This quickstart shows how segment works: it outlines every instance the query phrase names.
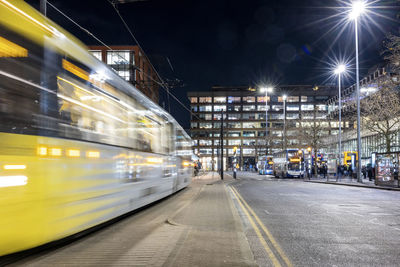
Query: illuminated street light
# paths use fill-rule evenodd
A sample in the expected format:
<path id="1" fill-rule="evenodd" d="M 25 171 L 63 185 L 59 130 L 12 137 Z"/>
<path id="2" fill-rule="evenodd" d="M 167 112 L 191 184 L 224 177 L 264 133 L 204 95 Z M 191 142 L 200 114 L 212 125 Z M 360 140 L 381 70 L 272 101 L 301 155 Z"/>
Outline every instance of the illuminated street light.
<path id="1" fill-rule="evenodd" d="M 349 14 L 349 19 L 352 20 L 357 20 L 357 18 L 365 12 L 366 8 L 366 6 L 364 2 L 362 1 L 354 1 L 351 8 L 351 12 Z"/>
<path id="2" fill-rule="evenodd" d="M 265 128 L 266 132 L 265 134 L 266 148 L 266 155 L 268 155 L 269 142 L 268 141 L 268 92 L 272 92 L 273 91 L 273 87 L 264 87 L 260 88 L 261 93 L 262 92 L 265 92 L 265 96 L 266 110 L 266 124 Z"/>
<path id="3" fill-rule="evenodd" d="M 362 159 L 361 150 L 361 136 L 360 111 L 360 103 L 359 70 L 359 64 L 358 41 L 358 22 L 359 18 L 366 10 L 366 4 L 362 1 L 356 1 L 352 3 L 351 10 L 349 14 L 349 19 L 354 21 L 355 29 L 355 46 L 356 52 L 355 50 L 356 62 L 356 89 L 357 111 L 357 151 L 358 155 L 357 176 L 357 181 L 362 183 L 361 174 L 361 157 Z"/>
<path id="4" fill-rule="evenodd" d="M 334 71 L 335 74 L 338 75 L 338 92 L 339 118 L 339 165 L 341 168 L 341 155 L 342 141 L 341 134 L 342 130 L 341 128 L 342 124 L 341 115 L 341 74 L 345 72 L 346 70 L 346 66 L 343 64 L 341 64 L 337 66 L 337 67 Z M 338 180 L 340 173 L 339 171 L 336 177 L 336 180 Z"/>
<path id="5" fill-rule="evenodd" d="M 342 73 L 346 71 L 346 66 L 342 64 L 341 64 L 339 65 L 338 65 L 336 69 L 335 68 L 334 72 L 336 75 L 340 75 Z"/>

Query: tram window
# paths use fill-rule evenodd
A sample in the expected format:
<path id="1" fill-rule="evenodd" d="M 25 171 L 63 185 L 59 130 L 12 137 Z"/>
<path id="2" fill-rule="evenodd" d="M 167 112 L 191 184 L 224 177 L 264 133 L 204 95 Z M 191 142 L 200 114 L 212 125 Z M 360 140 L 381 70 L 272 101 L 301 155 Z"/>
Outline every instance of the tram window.
<path id="1" fill-rule="evenodd" d="M 40 117 L 41 90 L 24 82 L 20 82 L 2 75 L 0 79 L 0 131 L 24 134 L 37 134 L 38 130 L 37 123 Z M 43 49 L 37 45 L 32 43 L 28 40 L 0 27 L 0 69 L 10 74 L 38 85 L 40 84 L 43 53 Z"/>

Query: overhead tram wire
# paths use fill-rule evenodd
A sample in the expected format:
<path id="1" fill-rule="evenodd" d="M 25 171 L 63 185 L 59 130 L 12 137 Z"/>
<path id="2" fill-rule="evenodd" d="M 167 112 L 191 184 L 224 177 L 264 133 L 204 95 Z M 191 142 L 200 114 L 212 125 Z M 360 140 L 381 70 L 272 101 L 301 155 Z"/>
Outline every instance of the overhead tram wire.
<path id="1" fill-rule="evenodd" d="M 113 7 L 116 12 L 120 18 L 124 25 L 127 30 L 135 42 L 138 46 L 140 50 L 141 50 L 151 66 L 154 70 L 158 78 L 161 82 L 161 85 L 160 85 L 165 91 L 166 89 L 168 100 L 168 111 L 170 114 L 170 106 L 169 95 L 173 96 L 172 95 L 169 90 L 169 88 L 153 65 L 142 47 L 136 38 L 128 25 L 120 13 L 117 7 L 117 3 L 114 2 L 110 0 L 107 0 Z M 174 97 L 182 106 L 183 104 Z"/>
<path id="2" fill-rule="evenodd" d="M 112 48 L 102 41 L 92 33 L 90 31 L 83 27 L 63 12 L 59 9 L 49 2 L 47 0 L 47 4 L 49 5 L 58 12 L 66 18 L 83 31 L 110 50 L 114 50 Z M 169 89 L 166 89 L 162 86 L 166 84 L 164 84 L 159 82 L 149 75 L 145 73 L 142 69 L 137 66 L 134 66 L 147 77 L 162 87 L 167 92 L 168 96 L 170 95 L 174 99 L 183 107 L 188 111 L 189 111 L 192 116 L 194 116 L 199 119 L 198 115 L 193 114 L 191 110 L 184 105 L 176 96 L 169 92 Z M 162 82 L 164 82 L 163 81 L 158 73 L 151 63 L 147 56 L 144 52 L 140 45 L 138 43 L 138 45 L 145 55 L 151 65 Z M 117 56 L 124 60 L 126 63 L 126 59 L 117 54 Z"/>

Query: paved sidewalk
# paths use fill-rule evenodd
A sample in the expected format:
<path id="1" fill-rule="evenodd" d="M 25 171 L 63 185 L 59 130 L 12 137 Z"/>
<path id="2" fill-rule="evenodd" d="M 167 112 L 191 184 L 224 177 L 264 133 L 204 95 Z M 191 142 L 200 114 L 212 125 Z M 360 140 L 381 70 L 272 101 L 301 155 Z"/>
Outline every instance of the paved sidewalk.
<path id="1" fill-rule="evenodd" d="M 319 183 L 333 184 L 340 185 L 351 186 L 369 188 L 380 189 L 385 190 L 400 191 L 400 188 L 396 187 L 386 186 L 375 185 L 375 184 L 374 180 L 371 181 L 367 179 L 363 179 L 361 184 L 359 181 L 358 183 L 356 179 L 351 179 L 347 177 L 343 177 L 337 181 L 336 182 L 336 177 L 332 177 L 326 178 L 320 177 L 316 178 L 314 177 L 310 179 L 306 178 L 304 178 L 304 182 Z"/>
<path id="2" fill-rule="evenodd" d="M 164 264 L 164 266 L 257 266 L 245 235 L 243 225 L 225 186 L 225 184 L 233 179 L 227 175 L 222 182 L 218 173 L 211 172 L 195 177 L 192 186 L 203 184 L 202 190 L 189 205 L 171 215 L 167 222 L 183 229 L 183 233 Z"/>

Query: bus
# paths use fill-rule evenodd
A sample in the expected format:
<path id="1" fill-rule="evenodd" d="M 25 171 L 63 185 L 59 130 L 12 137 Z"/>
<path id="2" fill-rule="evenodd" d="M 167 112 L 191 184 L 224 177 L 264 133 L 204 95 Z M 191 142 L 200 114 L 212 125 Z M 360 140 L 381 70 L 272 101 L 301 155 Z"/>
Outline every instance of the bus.
<path id="1" fill-rule="evenodd" d="M 351 166 L 351 167 L 355 168 L 356 165 L 358 160 L 358 153 L 355 151 L 345 151 L 343 152 L 344 156 L 343 161 L 343 165 L 347 167 L 347 166 Z"/>
<path id="2" fill-rule="evenodd" d="M 259 174 L 262 175 L 272 175 L 273 173 L 273 164 L 274 164 L 272 156 L 261 156 L 259 160 L 257 165 Z"/>
<path id="3" fill-rule="evenodd" d="M 273 155 L 274 161 L 273 175 L 278 178 L 278 177 L 285 178 L 296 178 L 294 177 L 300 178 L 304 177 L 304 156 L 303 158 L 304 153 L 302 150 L 294 149 L 289 149 L 278 152 Z"/>

